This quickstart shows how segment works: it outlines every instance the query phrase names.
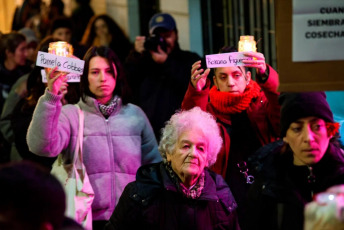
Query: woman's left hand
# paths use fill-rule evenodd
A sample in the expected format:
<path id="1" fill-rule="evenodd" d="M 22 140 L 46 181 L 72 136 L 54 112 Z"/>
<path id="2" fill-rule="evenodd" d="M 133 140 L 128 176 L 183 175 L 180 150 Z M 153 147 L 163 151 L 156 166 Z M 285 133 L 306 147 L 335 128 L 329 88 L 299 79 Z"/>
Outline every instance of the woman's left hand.
<path id="1" fill-rule="evenodd" d="M 250 57 L 253 59 L 251 60 L 243 60 L 243 63 L 245 64 L 245 68 L 246 67 L 256 68 L 258 74 L 262 75 L 265 73 L 266 69 L 266 67 L 265 58 L 263 54 L 258 52 L 244 52 L 244 54 L 246 57 Z"/>

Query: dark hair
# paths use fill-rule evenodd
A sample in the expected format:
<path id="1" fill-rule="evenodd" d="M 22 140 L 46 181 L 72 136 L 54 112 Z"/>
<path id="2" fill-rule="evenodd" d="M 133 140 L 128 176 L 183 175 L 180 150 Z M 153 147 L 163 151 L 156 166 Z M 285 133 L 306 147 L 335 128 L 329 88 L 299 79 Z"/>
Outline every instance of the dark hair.
<path id="1" fill-rule="evenodd" d="M 221 48 L 220 47 L 219 53 L 225 53 L 238 52 L 236 48 L 233 46 L 225 46 Z"/>
<path id="2" fill-rule="evenodd" d="M 18 32 L 10 32 L 12 33 L 4 34 L 2 35 L 0 41 L 0 59 L 5 60 L 6 58 L 6 50 L 8 50 L 12 53 L 14 53 L 17 48 L 22 42 L 26 41 L 26 39 L 24 35 Z"/>
<path id="3" fill-rule="evenodd" d="M 41 74 L 41 70 L 44 68 L 39 66 L 34 66 L 33 70 L 30 72 L 27 81 L 27 90 L 29 95 L 26 99 L 26 103 L 24 104 L 22 109 L 25 110 L 29 108 L 35 107 L 40 96 L 43 95 L 46 87 L 42 81 Z M 37 52 L 39 51 L 48 52 L 49 44 L 50 42 L 54 42 L 57 40 L 50 36 L 46 36 L 38 45 L 36 51 Z"/>
<path id="4" fill-rule="evenodd" d="M 96 38 L 95 23 L 98 19 L 100 19 L 104 21 L 108 28 L 109 34 L 110 32 L 112 36 L 112 40 L 110 46 L 113 51 L 117 54 L 121 61 L 124 61 L 129 52 L 131 48 L 131 44 L 129 40 L 123 31 L 113 19 L 109 16 L 105 14 L 100 14 L 102 15 L 94 15 L 90 20 L 85 31 L 81 41 L 81 44 L 87 46 L 85 47 L 89 47 L 92 46 L 95 38 Z"/>
<path id="5" fill-rule="evenodd" d="M 81 5 L 86 5 L 90 4 L 90 1 L 92 0 L 76 0 L 77 3 Z"/>
<path id="6" fill-rule="evenodd" d="M 52 22 L 49 29 L 49 35 L 52 35 L 55 30 L 61 28 L 67 28 L 71 30 L 72 32 L 73 28 L 73 23 L 71 19 L 67 17 L 63 16 L 58 16 L 60 17 L 55 18 Z"/>
<path id="7" fill-rule="evenodd" d="M 37 53 L 39 51 L 48 52 L 49 44 L 51 42 L 55 42 L 59 40 L 55 39 L 54 39 L 52 35 L 49 35 L 47 36 L 41 40 L 36 49 Z"/>
<path id="8" fill-rule="evenodd" d="M 53 9 L 53 8 L 57 10 L 58 15 L 63 15 L 64 8 L 64 4 L 62 0 L 51 0 L 51 1 L 49 6 L 51 11 Z M 55 16 L 51 13 L 53 12 L 50 12 L 49 16 L 51 17 Z"/>
<path id="9" fill-rule="evenodd" d="M 233 46 L 225 46 L 221 48 L 220 49 L 218 53 L 220 53 L 218 54 L 225 53 L 238 52 L 236 48 Z M 208 76 L 208 79 L 211 80 L 213 86 L 213 84 L 214 84 L 212 76 L 213 76 L 217 75 L 215 73 L 217 69 L 218 68 L 214 68 L 212 69 L 211 70 L 211 71 Z M 245 75 L 244 76 L 247 81 L 246 71 L 247 73 L 248 69 L 247 67 L 243 67 L 245 72 L 241 74 Z M 239 68 L 241 72 L 241 68 L 239 66 Z"/>
<path id="10" fill-rule="evenodd" d="M 123 67 L 118 57 L 110 48 L 102 46 L 96 47 L 98 46 L 92 46 L 86 53 L 84 59 L 85 62 L 83 74 L 81 77 L 80 87 L 82 99 L 85 103 L 86 96 L 90 96 L 96 98 L 91 92 L 89 88 L 88 73 L 89 75 L 89 66 L 90 60 L 94 57 L 98 56 L 107 59 L 110 65 L 110 68 L 116 81 L 116 86 L 113 92 L 113 95 L 118 95 L 122 100 L 122 104 L 127 104 L 129 100 L 130 91 L 128 87 L 126 79 L 126 75 Z M 117 76 L 115 76 L 115 71 L 112 64 L 114 64 L 117 71 Z"/>
<path id="11" fill-rule="evenodd" d="M 64 218 L 65 204 L 65 194 L 62 186 L 58 180 L 46 169 L 36 163 L 23 161 L 20 162 L 5 164 L 0 167 L 0 182 L 1 186 L 0 193 L 0 214 L 7 216 L 9 228 L 13 224 L 21 226 L 21 229 L 33 230 L 40 229 L 42 223 L 47 222 L 51 223 L 54 229 L 58 229 L 62 224 Z"/>
<path id="12" fill-rule="evenodd" d="M 233 46 L 226 46 L 222 47 L 219 51 L 219 53 L 225 53 L 238 52 L 238 50 Z M 248 68 L 246 67 L 244 67 L 245 72 L 249 71 L 248 70 Z"/>

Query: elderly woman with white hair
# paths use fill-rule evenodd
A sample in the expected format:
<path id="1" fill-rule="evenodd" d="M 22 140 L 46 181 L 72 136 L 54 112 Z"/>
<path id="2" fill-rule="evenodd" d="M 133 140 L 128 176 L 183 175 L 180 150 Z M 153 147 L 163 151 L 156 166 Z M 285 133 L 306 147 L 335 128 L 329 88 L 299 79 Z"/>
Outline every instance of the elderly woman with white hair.
<path id="1" fill-rule="evenodd" d="M 214 163 L 222 145 L 222 140 L 219 129 L 213 116 L 197 107 L 187 111 L 179 112 L 173 115 L 162 131 L 162 137 L 159 145 L 159 149 L 163 162 L 141 166 L 137 172 L 136 180 L 127 185 L 105 229 L 223 229 L 240 229 L 237 219 L 236 209 L 237 205 L 228 186 L 223 178 L 208 169 Z"/>

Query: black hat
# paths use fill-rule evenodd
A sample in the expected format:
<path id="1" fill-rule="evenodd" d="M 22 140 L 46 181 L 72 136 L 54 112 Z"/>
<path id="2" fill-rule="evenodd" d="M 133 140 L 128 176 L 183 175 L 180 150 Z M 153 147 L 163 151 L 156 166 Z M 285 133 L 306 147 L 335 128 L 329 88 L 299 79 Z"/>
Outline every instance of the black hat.
<path id="1" fill-rule="evenodd" d="M 301 93 L 281 93 L 279 98 L 279 102 L 281 106 L 281 115 L 280 119 L 281 129 L 281 137 L 285 137 L 288 129 L 291 123 L 299 119 L 312 116 L 317 117 L 322 119 L 326 122 L 334 122 L 332 112 L 326 99 L 326 94 L 323 92 L 305 92 Z"/>
<path id="2" fill-rule="evenodd" d="M 150 34 L 153 34 L 154 30 L 158 28 L 162 28 L 167 30 L 170 31 L 176 29 L 176 23 L 174 19 L 170 14 L 164 13 L 158 13 L 154 15 L 153 16 L 150 20 L 149 25 L 149 30 Z"/>

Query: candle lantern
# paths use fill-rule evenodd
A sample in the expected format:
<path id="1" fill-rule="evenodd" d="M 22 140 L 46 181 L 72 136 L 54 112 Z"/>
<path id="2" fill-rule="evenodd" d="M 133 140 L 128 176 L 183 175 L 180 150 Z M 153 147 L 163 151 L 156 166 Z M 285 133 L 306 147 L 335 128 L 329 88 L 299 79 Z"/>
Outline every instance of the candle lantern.
<path id="1" fill-rule="evenodd" d="M 72 45 L 66 42 L 62 41 L 57 41 L 59 42 L 53 42 L 49 43 L 48 53 L 52 54 L 65 57 L 71 57 L 73 54 L 73 49 Z"/>
<path id="2" fill-rule="evenodd" d="M 238 50 L 239 52 L 250 51 L 256 52 L 257 48 L 256 47 L 256 41 L 254 40 L 254 36 L 244 35 L 246 36 L 240 36 L 240 40 L 238 46 Z"/>

